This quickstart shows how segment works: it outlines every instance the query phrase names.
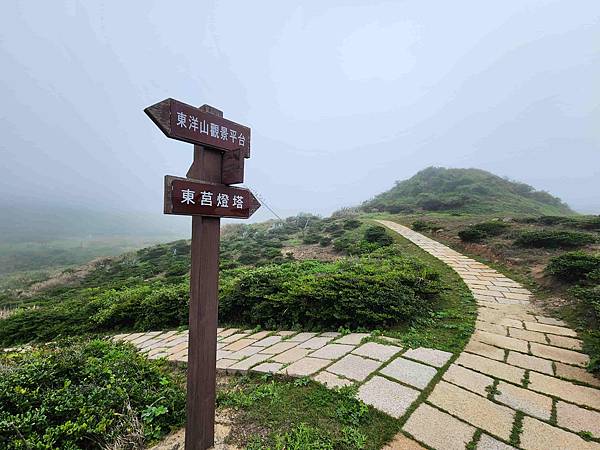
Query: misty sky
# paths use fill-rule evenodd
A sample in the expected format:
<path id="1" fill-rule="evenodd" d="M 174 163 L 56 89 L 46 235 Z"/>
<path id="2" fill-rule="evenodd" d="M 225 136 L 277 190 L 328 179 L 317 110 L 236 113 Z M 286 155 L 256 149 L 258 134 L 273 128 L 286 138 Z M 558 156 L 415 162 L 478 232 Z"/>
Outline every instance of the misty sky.
<path id="1" fill-rule="evenodd" d="M 252 127 L 253 153 L 246 166 L 246 182 L 282 217 L 303 210 L 327 215 L 339 207 L 358 204 L 427 166 L 478 167 L 548 190 L 581 211 L 600 213 L 600 1 L 584 1 L 336 1 L 277 2 L 273 1 L 51 1 L 5 0 L 0 18 L 0 199 L 32 205 L 63 203 L 91 208 L 162 212 L 162 175 L 184 175 L 192 159 L 192 145 L 167 139 L 143 113 L 143 108 L 169 96 L 197 106 L 206 102 L 223 110 L 227 118 Z M 257 219 L 273 217 L 264 207 Z"/>

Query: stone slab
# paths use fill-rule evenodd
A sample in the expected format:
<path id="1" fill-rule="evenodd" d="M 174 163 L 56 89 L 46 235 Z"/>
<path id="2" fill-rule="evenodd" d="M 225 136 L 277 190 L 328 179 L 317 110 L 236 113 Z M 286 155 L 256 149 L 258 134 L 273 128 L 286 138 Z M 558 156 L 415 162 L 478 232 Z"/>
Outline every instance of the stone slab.
<path id="1" fill-rule="evenodd" d="M 335 344 L 328 344 L 310 354 L 311 357 L 333 360 L 340 358 L 354 349 L 355 347 L 351 345 Z"/>
<path id="2" fill-rule="evenodd" d="M 269 347 L 274 345 L 282 341 L 282 336 L 276 335 L 272 336 L 269 336 L 262 339 L 254 343 L 253 345 L 263 347 Z"/>
<path id="3" fill-rule="evenodd" d="M 456 363 L 468 368 L 478 371 L 496 378 L 512 382 L 516 384 L 521 384 L 525 372 L 524 369 L 519 368 L 497 361 L 463 352 L 456 361 Z"/>
<path id="4" fill-rule="evenodd" d="M 535 418 L 525 416 L 523 420 L 523 430 L 520 437 L 520 446 L 526 450 L 596 450 L 600 449 L 600 444 L 592 442 L 586 442 L 577 435 L 552 426 Z"/>
<path id="5" fill-rule="evenodd" d="M 236 333 L 222 339 L 221 340 L 220 342 L 227 343 L 232 343 L 242 338 L 247 337 L 247 334 L 245 333 Z"/>
<path id="6" fill-rule="evenodd" d="M 509 333 L 510 337 L 511 337 L 523 340 L 545 344 L 547 344 L 546 337 L 543 333 L 521 329 L 513 328 L 509 328 Z"/>
<path id="7" fill-rule="evenodd" d="M 552 398 L 501 381 L 498 386 L 497 390 L 500 391 L 494 397 L 495 400 L 512 408 L 523 412 L 529 415 L 545 420 L 550 420 L 552 407 Z"/>
<path id="8" fill-rule="evenodd" d="M 569 365 L 558 362 L 555 363 L 556 369 L 556 375 L 560 377 L 578 381 L 600 388 L 600 378 L 596 377 L 582 368 Z"/>
<path id="9" fill-rule="evenodd" d="M 257 342 L 253 339 L 242 338 L 242 339 L 237 340 L 223 348 L 223 350 L 230 351 L 238 351 L 250 345 L 252 345 L 256 343 Z"/>
<path id="10" fill-rule="evenodd" d="M 341 344 L 356 345 L 360 344 L 361 340 L 371 335 L 368 333 L 350 333 L 350 334 L 343 336 L 335 341 L 335 343 Z"/>
<path id="11" fill-rule="evenodd" d="M 528 388 L 544 394 L 555 396 L 574 403 L 591 407 L 600 410 L 600 390 L 584 386 L 577 385 L 573 383 L 556 378 L 534 372 L 530 372 L 529 377 L 529 383 Z"/>
<path id="12" fill-rule="evenodd" d="M 237 362 L 236 360 L 222 359 L 216 361 L 216 368 L 221 370 L 226 369 Z"/>
<path id="13" fill-rule="evenodd" d="M 415 441 L 407 437 L 401 433 L 398 433 L 391 442 L 381 449 L 384 450 L 427 450 Z"/>
<path id="14" fill-rule="evenodd" d="M 485 398 L 448 383 L 442 380 L 438 383 L 429 397 L 428 401 L 441 408 L 447 411 L 451 414 L 473 425 L 505 440 L 509 440 L 512 428 L 514 416 L 514 411 L 506 407 L 496 404 Z"/>
<path id="15" fill-rule="evenodd" d="M 570 350 L 536 343 L 531 343 L 531 353 L 536 356 L 569 364 L 577 365 L 583 367 L 587 366 L 589 359 L 588 355 Z"/>
<path id="16" fill-rule="evenodd" d="M 247 346 L 235 352 L 230 352 L 230 357 L 229 355 L 228 359 L 234 359 L 239 360 L 253 355 L 256 354 L 262 350 L 262 347 L 248 346 Z M 221 350 L 224 351 L 226 350 Z"/>
<path id="17" fill-rule="evenodd" d="M 475 432 L 475 428 L 459 420 L 444 412 L 423 403 L 415 410 L 403 427 L 404 430 L 417 439 L 432 448 L 448 450 L 464 450 L 466 446 L 472 439 Z"/>
<path id="18" fill-rule="evenodd" d="M 368 342 L 355 349 L 352 353 L 358 355 L 363 356 L 383 362 L 389 360 L 393 356 L 402 350 L 403 348 L 392 345 L 388 345 L 372 342 Z"/>
<path id="19" fill-rule="evenodd" d="M 379 368 L 381 364 L 380 362 L 364 358 L 351 354 L 344 357 L 330 366 L 327 370 L 332 373 L 343 376 L 350 379 L 358 381 L 362 381 L 368 377 L 372 373 Z"/>
<path id="20" fill-rule="evenodd" d="M 537 321 L 543 324 L 559 326 L 563 326 L 563 327 L 567 326 L 567 324 L 561 320 L 559 320 L 552 318 L 540 316 L 536 316 Z"/>
<path id="21" fill-rule="evenodd" d="M 331 361 L 316 358 L 306 357 L 303 358 L 298 360 L 285 368 L 281 369 L 279 373 L 284 373 L 291 376 L 308 376 L 313 374 L 317 372 L 332 362 Z"/>
<path id="22" fill-rule="evenodd" d="M 252 368 L 253 373 L 254 372 L 267 373 L 274 373 L 280 370 L 283 366 L 283 363 L 267 362 L 258 365 Z"/>
<path id="23" fill-rule="evenodd" d="M 578 433 L 581 432 L 589 432 L 596 438 L 600 438 L 600 412 L 584 409 L 574 405 L 560 401 L 557 404 L 557 422 L 559 426 L 566 428 Z"/>
<path id="24" fill-rule="evenodd" d="M 330 388 L 342 387 L 354 384 L 353 382 L 344 378 L 342 378 L 325 370 L 320 372 L 312 378 L 316 381 Z"/>
<path id="25" fill-rule="evenodd" d="M 288 350 L 297 346 L 299 344 L 296 342 L 281 341 L 270 347 L 261 349 L 261 353 L 268 354 L 274 355 L 282 353 Z"/>
<path id="26" fill-rule="evenodd" d="M 490 333 L 483 331 L 477 331 L 473 334 L 472 339 L 478 341 L 501 348 L 505 348 L 511 350 L 515 350 L 524 353 L 528 353 L 528 345 L 527 341 L 522 340 Z"/>
<path id="27" fill-rule="evenodd" d="M 525 321 L 525 328 L 532 331 L 535 331 L 571 337 L 578 337 L 575 331 L 569 328 L 552 325 L 548 325 L 540 323 Z"/>
<path id="28" fill-rule="evenodd" d="M 500 441 L 486 434 L 482 434 L 482 435 L 477 445 L 476 450 L 518 450 L 514 447 Z"/>
<path id="29" fill-rule="evenodd" d="M 304 357 L 310 353 L 310 349 L 304 349 L 295 347 L 271 358 L 273 361 L 283 363 L 285 364 L 292 363 Z"/>
<path id="30" fill-rule="evenodd" d="M 517 366 L 522 368 L 534 370 L 546 374 L 553 375 L 552 362 L 549 360 L 512 351 L 510 351 L 507 359 L 507 363 L 511 365 Z"/>
<path id="31" fill-rule="evenodd" d="M 268 335 L 272 333 L 269 331 L 261 331 L 257 332 L 246 337 L 253 339 L 257 340 L 257 341 L 262 339 L 268 336 Z"/>
<path id="32" fill-rule="evenodd" d="M 330 337 L 314 337 L 297 345 L 301 348 L 313 349 L 318 349 L 324 346 L 333 339 Z"/>
<path id="33" fill-rule="evenodd" d="M 485 397 L 489 394 L 487 388 L 493 384 L 494 380 L 493 378 L 487 376 L 463 367 L 453 363 L 444 374 L 443 379 L 447 381 L 460 386 Z"/>
<path id="34" fill-rule="evenodd" d="M 395 418 L 400 418 L 417 398 L 419 395 L 419 391 L 413 389 L 391 381 L 381 377 L 375 376 L 359 388 L 358 394 L 358 398 L 364 402 Z"/>
<path id="35" fill-rule="evenodd" d="M 422 348 L 410 349 L 403 354 L 402 357 L 408 358 L 422 362 L 426 363 L 439 368 L 445 365 L 452 356 L 452 353 L 434 349 L 420 347 Z"/>
<path id="36" fill-rule="evenodd" d="M 555 335 L 549 334 L 548 337 L 551 345 L 568 349 L 573 350 L 582 350 L 583 344 L 581 340 L 569 337 Z"/>
<path id="37" fill-rule="evenodd" d="M 288 339 L 289 341 L 294 342 L 304 342 L 316 336 L 316 333 L 310 332 L 302 332 L 295 335 Z"/>
<path id="38" fill-rule="evenodd" d="M 424 389 L 428 385 L 432 378 L 436 375 L 437 371 L 432 367 L 400 357 L 394 360 L 380 371 L 381 373 L 404 383 L 420 389 Z"/>
<path id="39" fill-rule="evenodd" d="M 227 368 L 227 371 L 238 372 L 245 372 L 254 366 L 264 361 L 269 358 L 269 355 L 265 355 L 257 353 L 247 358 L 242 360 L 231 366 Z"/>
<path id="40" fill-rule="evenodd" d="M 239 329 L 237 328 L 230 328 L 232 329 L 228 329 L 224 330 L 217 334 L 219 338 L 225 338 L 239 331 Z"/>
<path id="41" fill-rule="evenodd" d="M 500 361 L 504 361 L 505 350 L 474 340 L 470 340 L 466 347 L 465 346 L 465 351 L 489 358 L 494 359 Z"/>

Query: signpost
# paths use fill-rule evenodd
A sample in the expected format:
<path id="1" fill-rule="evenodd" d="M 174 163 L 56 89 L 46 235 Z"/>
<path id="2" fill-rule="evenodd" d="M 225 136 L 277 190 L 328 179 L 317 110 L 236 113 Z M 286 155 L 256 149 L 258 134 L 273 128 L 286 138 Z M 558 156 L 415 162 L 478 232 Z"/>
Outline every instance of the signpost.
<path id="1" fill-rule="evenodd" d="M 218 304 L 218 283 L 220 224 L 220 217 L 249 218 L 261 205 L 249 190 L 228 185 L 243 182 L 244 158 L 250 157 L 250 128 L 225 119 L 222 112 L 208 105 L 197 108 L 172 99 L 167 99 L 145 109 L 146 113 L 168 137 L 194 144 L 194 159 L 185 179 L 166 175 L 164 214 L 192 215 L 192 227 L 187 390 L 187 416 L 185 450 L 204 450 L 214 446 L 216 339 Z"/>

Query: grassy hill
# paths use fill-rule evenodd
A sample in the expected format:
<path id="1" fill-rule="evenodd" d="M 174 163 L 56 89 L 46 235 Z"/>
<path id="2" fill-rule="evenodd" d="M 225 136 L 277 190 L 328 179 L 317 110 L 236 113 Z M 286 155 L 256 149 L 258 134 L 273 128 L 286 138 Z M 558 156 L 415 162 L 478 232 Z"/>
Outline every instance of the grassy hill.
<path id="1" fill-rule="evenodd" d="M 393 188 L 376 196 L 372 199 L 363 203 L 361 209 L 368 212 L 406 213 L 424 211 L 434 211 L 458 213 L 481 214 L 506 213 L 510 214 L 545 215 L 570 215 L 575 213 L 559 199 L 544 191 L 538 191 L 524 183 L 510 181 L 480 169 L 451 169 L 439 167 L 429 167 L 419 172 L 409 179 L 397 182 Z"/>

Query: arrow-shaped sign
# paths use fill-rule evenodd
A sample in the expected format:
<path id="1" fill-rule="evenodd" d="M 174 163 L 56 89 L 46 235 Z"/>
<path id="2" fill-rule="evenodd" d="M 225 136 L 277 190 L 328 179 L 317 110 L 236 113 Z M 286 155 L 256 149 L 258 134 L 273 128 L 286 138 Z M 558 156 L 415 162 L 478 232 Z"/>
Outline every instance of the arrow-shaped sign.
<path id="1" fill-rule="evenodd" d="M 241 125 L 217 115 L 213 112 L 209 112 L 210 107 L 202 108 L 197 108 L 179 101 L 169 98 L 147 108 L 144 111 L 167 137 L 191 143 L 215 148 L 226 151 L 242 149 L 246 158 L 250 158 L 250 147 L 251 131 L 248 127 Z"/>
<path id="2" fill-rule="evenodd" d="M 261 204 L 249 189 L 229 186 L 190 179 L 171 176 L 165 176 L 165 214 L 188 215 L 235 218 L 248 218 L 260 208 Z"/>

